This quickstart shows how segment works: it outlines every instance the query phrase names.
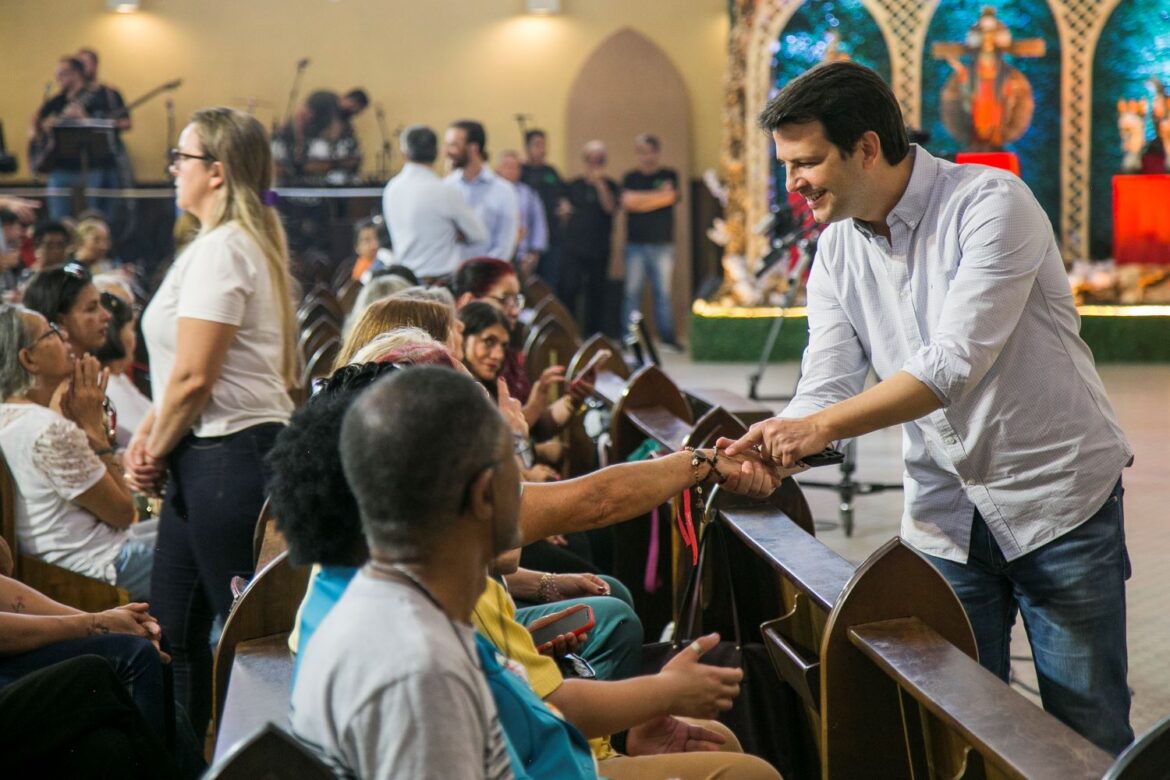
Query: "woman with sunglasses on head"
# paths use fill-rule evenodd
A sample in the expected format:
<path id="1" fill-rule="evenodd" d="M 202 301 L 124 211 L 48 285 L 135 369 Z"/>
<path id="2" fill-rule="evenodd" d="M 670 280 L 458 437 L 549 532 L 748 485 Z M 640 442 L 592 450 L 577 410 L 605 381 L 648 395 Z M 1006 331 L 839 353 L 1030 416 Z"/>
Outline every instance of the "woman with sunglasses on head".
<path id="1" fill-rule="evenodd" d="M 253 575 L 252 535 L 265 495 L 265 455 L 294 408 L 287 391 L 297 380 L 294 319 L 287 246 L 278 215 L 264 200 L 272 183 L 273 163 L 267 136 L 257 119 L 230 108 L 211 108 L 196 112 L 172 152 L 170 172 L 175 179 L 177 206 L 199 222 L 199 233 L 176 260 L 143 316 L 143 331 L 150 356 L 154 403 L 127 448 L 126 463 L 132 485 L 143 492 L 158 493 L 168 473 L 152 587 L 156 614 L 171 640 L 177 698 L 186 705 L 196 733 L 204 733 L 210 714 L 211 673 L 210 630 L 215 616 L 225 620 L 232 601 L 231 579 Z"/>
<path id="2" fill-rule="evenodd" d="M 78 355 L 95 352 L 105 344 L 111 315 L 101 304 L 99 292 L 88 269 L 79 263 L 71 262 L 59 268 L 41 271 L 33 275 L 24 291 L 23 306 L 41 314 L 50 322 L 59 325 L 68 335 L 73 352 Z"/>
<path id="3" fill-rule="evenodd" d="M 153 545 L 144 540 L 131 540 L 127 530 L 135 520 L 134 503 L 110 439 L 103 409 L 106 377 L 95 358 L 88 356 L 75 357 L 66 332 L 37 312 L 6 304 L 0 306 L 0 447 L 17 487 L 15 508 L 17 537 L 21 551 L 62 567 L 128 589 L 133 600 L 149 599 Z M 49 407 L 56 397 L 60 411 Z"/>
<path id="4" fill-rule="evenodd" d="M 151 409 L 151 400 L 139 390 L 130 377 L 128 371 L 133 361 L 138 342 L 136 329 L 138 317 L 132 298 L 122 285 L 98 279 L 98 283 L 104 288 L 100 294 L 101 304 L 111 315 L 105 343 L 94 354 L 110 375 L 106 390 L 107 394 L 117 412 L 115 419 L 115 441 L 118 448 L 125 448 L 136 430 Z"/>

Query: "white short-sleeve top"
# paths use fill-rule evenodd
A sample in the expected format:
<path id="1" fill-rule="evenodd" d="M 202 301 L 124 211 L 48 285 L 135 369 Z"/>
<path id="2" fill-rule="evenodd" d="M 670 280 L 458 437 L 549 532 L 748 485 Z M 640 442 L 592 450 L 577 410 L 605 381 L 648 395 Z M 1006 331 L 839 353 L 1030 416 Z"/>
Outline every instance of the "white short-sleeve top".
<path id="1" fill-rule="evenodd" d="M 254 239 L 234 221 L 202 233 L 178 257 L 143 315 L 143 331 L 150 356 L 152 392 L 156 414 L 161 407 L 175 360 L 178 317 L 191 318 L 237 326 L 239 330 L 227 350 L 221 374 L 202 413 L 192 428 L 198 437 L 224 436 L 266 422 L 286 422 L 294 409 L 282 376 L 283 322 L 266 259 Z"/>
<path id="2" fill-rule="evenodd" d="M 115 562 L 128 533 L 105 524 L 73 501 L 98 483 L 106 472 L 106 467 L 89 446 L 85 433 L 75 424 L 50 409 L 31 403 L 0 404 L 0 449 L 12 475 L 16 490 L 15 514 L 17 542 L 21 551 L 46 561 L 113 584 L 116 577 Z"/>

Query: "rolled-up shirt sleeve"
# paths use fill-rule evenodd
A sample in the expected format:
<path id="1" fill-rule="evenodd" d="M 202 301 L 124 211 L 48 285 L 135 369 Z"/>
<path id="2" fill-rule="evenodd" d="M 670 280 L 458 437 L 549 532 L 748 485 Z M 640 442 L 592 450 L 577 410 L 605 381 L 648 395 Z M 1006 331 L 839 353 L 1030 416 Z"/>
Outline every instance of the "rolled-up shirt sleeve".
<path id="1" fill-rule="evenodd" d="M 995 362 L 1018 323 L 1033 288 L 1037 274 L 1052 239 L 1052 225 L 1022 181 L 997 178 L 983 181 L 969 201 L 973 204 L 958 226 L 961 252 L 958 268 L 947 292 L 933 340 L 913 354 L 901 368 L 931 388 L 945 406 L 950 406 L 979 384 Z"/>
<path id="2" fill-rule="evenodd" d="M 786 418 L 803 417 L 861 393 L 870 368 L 870 360 L 854 326 L 843 306 L 835 289 L 831 271 L 828 267 L 830 253 L 821 244 L 807 284 L 809 320 L 809 342 L 802 360 L 801 375 L 796 395 L 779 416 Z M 829 237 L 823 236 L 822 241 L 827 242 Z"/>

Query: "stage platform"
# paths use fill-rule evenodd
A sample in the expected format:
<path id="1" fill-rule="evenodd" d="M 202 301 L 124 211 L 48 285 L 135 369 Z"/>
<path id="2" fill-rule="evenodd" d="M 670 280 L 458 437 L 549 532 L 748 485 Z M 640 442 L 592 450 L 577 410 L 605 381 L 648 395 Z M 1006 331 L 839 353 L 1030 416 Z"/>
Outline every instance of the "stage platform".
<path id="1" fill-rule="evenodd" d="M 1113 306 L 1078 306 L 1082 321 L 1081 334 L 1092 350 L 1097 363 L 1170 363 L 1170 306 L 1156 305 Z M 745 362 L 758 361 L 770 327 L 781 311 L 778 307 L 743 308 L 718 306 L 699 300 L 693 304 L 689 332 L 690 352 L 693 360 L 703 362 Z M 804 307 L 793 307 L 784 314 L 786 319 L 770 358 L 772 363 L 799 360 L 807 342 L 807 319 Z"/>

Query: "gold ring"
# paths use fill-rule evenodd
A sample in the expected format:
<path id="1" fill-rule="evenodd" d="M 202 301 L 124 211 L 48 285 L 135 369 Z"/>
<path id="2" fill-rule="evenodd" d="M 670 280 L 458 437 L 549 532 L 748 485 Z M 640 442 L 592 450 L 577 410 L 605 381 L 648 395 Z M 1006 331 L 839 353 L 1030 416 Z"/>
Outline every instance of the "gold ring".
<path id="1" fill-rule="evenodd" d="M 689 645 L 689 649 L 693 651 L 698 655 L 701 656 L 704 652 L 700 643 L 697 639 Z"/>

